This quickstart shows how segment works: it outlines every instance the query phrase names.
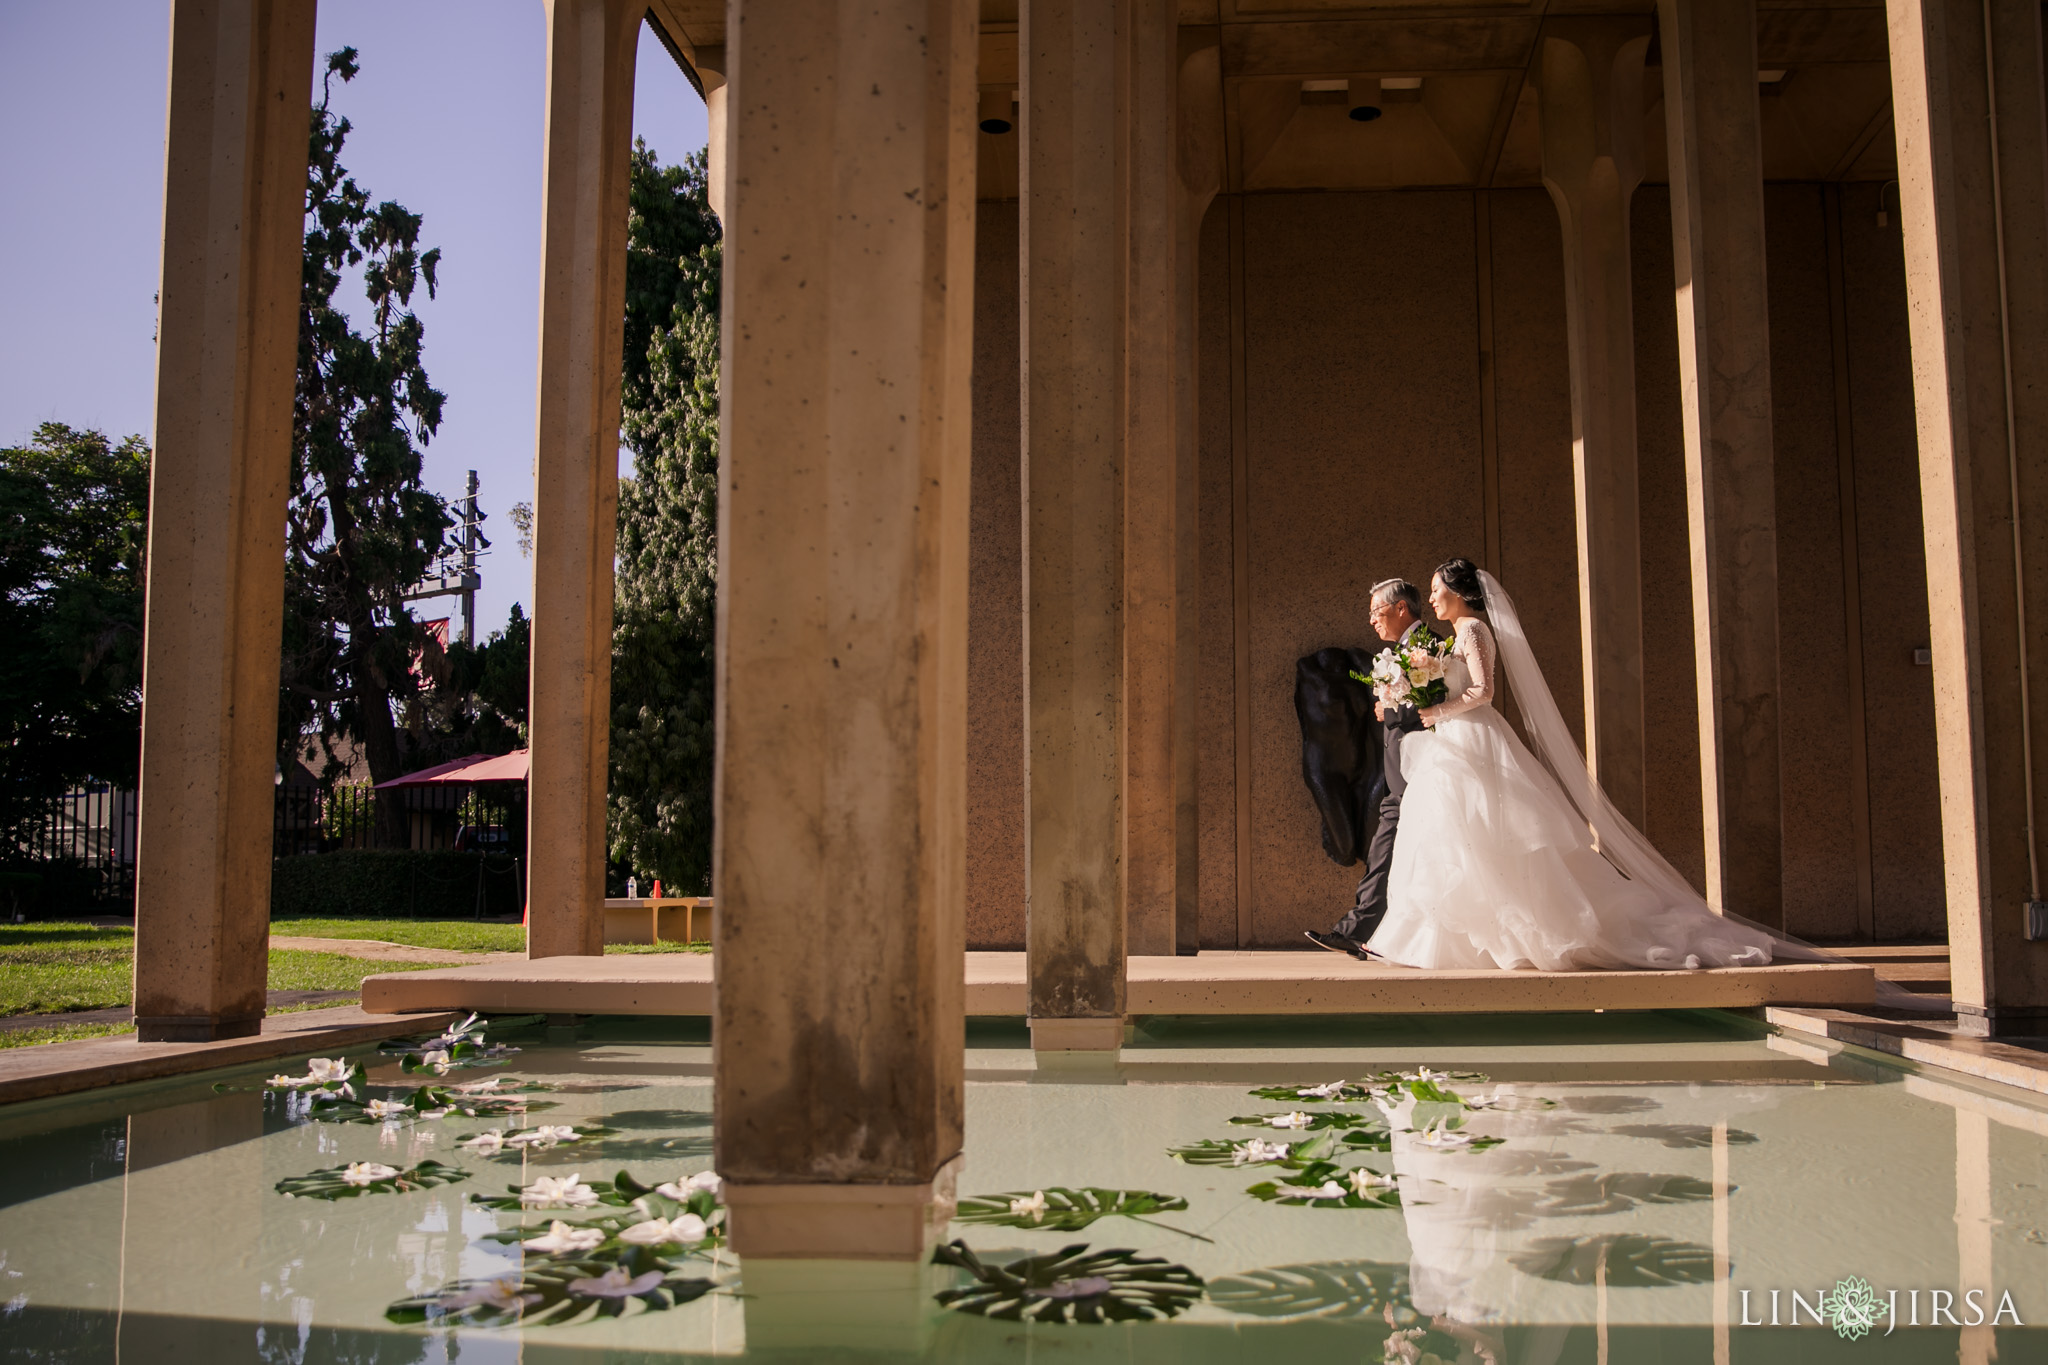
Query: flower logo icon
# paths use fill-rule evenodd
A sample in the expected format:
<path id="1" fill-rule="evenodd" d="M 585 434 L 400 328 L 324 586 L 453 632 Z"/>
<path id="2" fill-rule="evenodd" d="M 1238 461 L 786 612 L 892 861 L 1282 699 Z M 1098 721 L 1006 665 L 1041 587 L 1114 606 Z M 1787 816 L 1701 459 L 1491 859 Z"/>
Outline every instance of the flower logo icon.
<path id="1" fill-rule="evenodd" d="M 1860 1339 L 1877 1323 L 1883 1305 L 1876 1292 L 1865 1279 L 1852 1276 L 1839 1281 L 1832 1291 L 1824 1296 L 1823 1310 L 1839 1337 L 1851 1340 Z"/>

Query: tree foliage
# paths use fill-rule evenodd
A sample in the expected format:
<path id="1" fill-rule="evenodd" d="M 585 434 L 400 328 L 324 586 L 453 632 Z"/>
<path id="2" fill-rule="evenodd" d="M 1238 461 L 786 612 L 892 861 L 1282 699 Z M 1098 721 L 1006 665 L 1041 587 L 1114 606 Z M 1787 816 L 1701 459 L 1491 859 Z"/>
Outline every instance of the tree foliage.
<path id="1" fill-rule="evenodd" d="M 713 655 L 716 572 L 720 227 L 709 206 L 704 152 L 665 168 L 644 142 L 637 142 L 632 165 L 622 426 L 634 459 L 634 476 L 620 483 L 610 745 L 609 832 L 614 879 L 622 884 L 628 870 L 690 894 L 710 890 L 713 746 Z"/>
<path id="2" fill-rule="evenodd" d="M 444 398 L 429 382 L 422 361 L 423 326 L 409 305 L 421 283 L 433 297 L 440 252 L 418 248 L 422 219 L 392 200 L 374 203 L 339 161 L 351 124 L 331 110 L 334 79 L 349 82 L 359 69 L 353 48 L 329 55 L 321 102 L 312 109 L 289 515 L 280 738 L 289 748 L 302 735 L 317 735 L 329 747 L 343 735 L 355 740 L 377 782 L 400 775 L 406 764 L 397 710 L 421 691 L 419 673 L 440 667 L 439 651 L 404 605 L 404 595 L 441 552 L 453 519 L 444 500 L 422 486 L 422 450 L 440 425 Z M 370 310 L 369 334 L 359 333 L 335 298 L 346 273 L 359 269 Z"/>
<path id="3" fill-rule="evenodd" d="M 141 646 L 150 449 L 139 435 L 114 444 L 104 434 L 52 422 L 40 425 L 27 446 L 0 450 L 0 640 L 0 831 L 10 829 L 43 799 L 87 778 L 132 786 L 139 763 Z"/>

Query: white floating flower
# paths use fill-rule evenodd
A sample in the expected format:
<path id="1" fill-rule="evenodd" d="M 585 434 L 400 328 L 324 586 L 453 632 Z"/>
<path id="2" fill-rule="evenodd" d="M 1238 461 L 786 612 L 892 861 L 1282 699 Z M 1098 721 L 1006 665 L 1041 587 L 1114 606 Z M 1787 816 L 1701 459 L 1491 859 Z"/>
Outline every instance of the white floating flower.
<path id="1" fill-rule="evenodd" d="M 549 1231 L 540 1237 L 528 1240 L 521 1244 L 524 1248 L 549 1254 L 592 1250 L 602 1244 L 607 1237 L 603 1229 L 578 1227 L 556 1220 L 551 1223 Z"/>
<path id="2" fill-rule="evenodd" d="M 1277 1161 L 1286 1159 L 1291 1151 L 1291 1144 L 1271 1142 L 1255 1138 L 1238 1145 L 1233 1152 L 1232 1166 Z"/>
<path id="3" fill-rule="evenodd" d="M 715 1198 L 720 1197 L 723 1181 L 715 1172 L 706 1171 L 697 1173 L 681 1181 L 669 1182 L 656 1187 L 655 1193 L 680 1202 L 687 1202 L 691 1195 L 701 1191 L 708 1192 Z"/>
<path id="4" fill-rule="evenodd" d="M 703 1219 L 696 1215 L 686 1213 L 673 1220 L 655 1217 L 628 1226 L 618 1234 L 620 1240 L 631 1244 L 647 1246 L 676 1245 L 693 1246 L 705 1240 L 708 1230 Z"/>
<path id="5" fill-rule="evenodd" d="M 423 1052 L 421 1059 L 421 1066 L 426 1069 L 431 1069 L 437 1074 L 445 1074 L 451 1067 L 450 1053 L 445 1049 L 436 1049 Z"/>
<path id="6" fill-rule="evenodd" d="M 1446 1118 L 1438 1120 L 1415 1135 L 1418 1145 L 1435 1150 L 1456 1150 L 1471 1146 L 1475 1140 L 1473 1136 L 1450 1129 Z"/>
<path id="7" fill-rule="evenodd" d="M 444 1310 L 456 1310 L 486 1305 L 503 1310 L 516 1310 L 539 1301 L 542 1296 L 535 1294 L 519 1294 L 519 1279 L 508 1277 L 482 1283 L 441 1295 L 436 1301 L 436 1306 Z"/>
<path id="8" fill-rule="evenodd" d="M 365 1186 L 397 1176 L 399 1172 L 397 1168 L 377 1162 L 351 1162 L 341 1173 L 342 1181 L 353 1186 Z"/>
<path id="9" fill-rule="evenodd" d="M 1306 1112 L 1296 1111 L 1291 1113 L 1268 1118 L 1267 1125 L 1277 1129 L 1292 1130 L 1306 1129 L 1312 1120 Z"/>
<path id="10" fill-rule="evenodd" d="M 1035 1192 L 1027 1198 L 1022 1197 L 1010 1200 L 1010 1211 L 1013 1216 L 1028 1216 L 1033 1223 L 1041 1222 L 1049 1206 L 1043 1190 Z"/>
<path id="11" fill-rule="evenodd" d="M 389 1120 L 398 1120 L 413 1114 L 411 1106 L 401 1101 L 370 1099 L 365 1106 L 366 1113 L 370 1118 Z"/>
<path id="12" fill-rule="evenodd" d="M 599 1277 L 578 1279 L 570 1282 L 568 1288 L 571 1293 L 582 1297 L 620 1299 L 644 1294 L 659 1286 L 665 1275 L 661 1270 L 650 1270 L 637 1277 L 629 1277 L 622 1267 L 614 1267 Z"/>
<path id="13" fill-rule="evenodd" d="M 580 1173 L 573 1172 L 566 1176 L 558 1178 L 542 1176 L 521 1191 L 521 1203 L 526 1206 L 545 1208 L 553 1207 L 586 1208 L 594 1206 L 600 1201 L 591 1185 L 580 1182 Z"/>
<path id="14" fill-rule="evenodd" d="M 1405 1129 L 1412 1126 L 1412 1116 L 1418 1100 L 1411 1094 L 1401 1093 L 1397 1099 L 1394 1092 L 1376 1093 L 1371 1098 L 1376 1108 L 1380 1110 L 1391 1128 Z"/>
<path id="15" fill-rule="evenodd" d="M 1324 1085 L 1299 1089 L 1297 1093 L 1299 1097 L 1306 1099 L 1330 1099 L 1338 1097 L 1345 1089 L 1347 1082 L 1339 1080 Z"/>
<path id="16" fill-rule="evenodd" d="M 1469 1109 L 1482 1110 L 1493 1108 L 1508 1096 L 1502 1089 L 1496 1089 L 1493 1093 L 1465 1097 L 1464 1102 Z"/>
<path id="17" fill-rule="evenodd" d="M 515 1134 L 506 1139 L 507 1145 L 549 1148 L 563 1142 L 573 1142 L 579 1140 L 581 1135 L 570 1125 L 553 1125 L 543 1124 L 529 1131 Z"/>
<path id="18" fill-rule="evenodd" d="M 354 1074 L 356 1067 L 344 1059 L 333 1059 L 315 1058 L 308 1061 L 308 1079 L 314 1083 L 327 1084 L 347 1082 Z"/>
<path id="19" fill-rule="evenodd" d="M 1350 1173 L 1348 1179 L 1352 1192 L 1362 1197 L 1369 1198 L 1375 1197 L 1374 1191 L 1393 1188 L 1398 1184 L 1393 1178 L 1383 1176 L 1367 1168 L 1359 1168 Z"/>
<path id="20" fill-rule="evenodd" d="M 418 1117 L 424 1120 L 440 1120 L 456 1110 L 450 1106 L 431 1110 L 421 1111 Z M 433 1135 L 423 1135 L 420 1140 L 431 1142 L 433 1139 Z"/>
<path id="21" fill-rule="evenodd" d="M 503 1076 L 456 1085 L 453 1089 L 455 1093 L 465 1095 L 475 1095 L 494 1091 L 507 1082 L 507 1078 Z"/>
<path id="22" fill-rule="evenodd" d="M 1348 1193 L 1346 1189 L 1333 1180 L 1327 1180 L 1318 1189 L 1306 1193 L 1304 1197 L 1313 1200 L 1342 1200 Z"/>
<path id="23" fill-rule="evenodd" d="M 494 1155 L 506 1147 L 506 1140 L 501 1130 L 491 1129 L 459 1142 L 458 1146 L 470 1149 L 481 1155 Z"/>

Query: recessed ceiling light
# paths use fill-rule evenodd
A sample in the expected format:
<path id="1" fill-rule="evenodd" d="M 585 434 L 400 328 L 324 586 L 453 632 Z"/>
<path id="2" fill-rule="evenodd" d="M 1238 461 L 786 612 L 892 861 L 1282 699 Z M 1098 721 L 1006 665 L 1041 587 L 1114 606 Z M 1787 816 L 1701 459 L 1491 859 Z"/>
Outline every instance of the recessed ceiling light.
<path id="1" fill-rule="evenodd" d="M 1784 79 L 1787 73 L 1786 69 L 1761 69 L 1756 76 L 1759 84 L 1770 84 L 1780 82 Z"/>

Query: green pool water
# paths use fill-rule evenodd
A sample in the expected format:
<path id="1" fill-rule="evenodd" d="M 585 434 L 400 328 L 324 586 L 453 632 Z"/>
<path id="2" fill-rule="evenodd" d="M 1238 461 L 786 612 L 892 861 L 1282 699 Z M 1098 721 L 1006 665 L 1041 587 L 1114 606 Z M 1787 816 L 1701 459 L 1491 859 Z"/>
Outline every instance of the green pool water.
<path id="1" fill-rule="evenodd" d="M 976 1020 L 968 1035 L 967 1133 L 960 1195 L 1015 1198 L 1084 1187 L 1162 1195 L 1172 1206 L 1137 1219 L 1110 1215 L 1076 1231 L 956 1222 L 947 1234 L 992 1268 L 1082 1245 L 1109 1256 L 982 1307 L 1022 1307 L 1022 1321 L 963 1311 L 959 1267 L 819 1262 L 738 1264 L 727 1250 L 665 1251 L 683 1300 L 656 1312 L 643 1299 L 569 1296 L 549 1323 L 392 1322 L 393 1304 L 436 1302 L 451 1284 L 512 1280 L 550 1260 L 490 1234 L 641 1214 L 622 1207 L 517 1213 L 477 1202 L 549 1176 L 656 1186 L 711 1169 L 711 1051 L 700 1021 L 602 1020 L 559 1042 L 532 1028 L 491 1035 L 522 1049 L 500 1066 L 453 1071 L 446 1083 L 504 1077 L 543 1084 L 523 1116 L 352 1123 L 312 1115 L 310 1093 L 263 1089 L 276 1064 L 0 1109 L 0 1360 L 62 1362 L 578 1362 L 712 1359 L 1059 1362 L 1588 1362 L 2048 1361 L 2048 1109 L 2025 1095 L 1770 1031 L 1730 1014 L 1148 1020 L 1111 1071 L 1037 1072 L 1022 1026 Z M 1359 1180 L 1375 1206 L 1259 1199 L 1255 1187 L 1306 1195 L 1305 1166 L 1189 1164 L 1168 1154 L 1204 1143 L 1311 1142 L 1328 1134 L 1332 1176 Z M 408 1169 L 425 1160 L 467 1172 L 450 1184 L 328 1201 L 280 1194 L 279 1182 L 361 1161 Z M 1251 1095 L 1426 1068 L 1458 1074 L 1390 1116 L 1369 1098 Z M 1132 1284 L 1166 1284 L 1172 1316 L 1096 1323 L 1041 1320 L 1129 1294 Z M 482 1154 L 457 1142 L 492 1126 L 515 1133 L 544 1123 L 610 1131 L 561 1145 Z M 392 1055 L 360 1049 L 359 1098 L 402 1095 L 423 1083 Z M 1230 1121 L 1291 1112 L 1341 1125 L 1297 1130 Z M 1859 1303 L 1875 1318 L 1860 1337 L 1853 1330 Z"/>

